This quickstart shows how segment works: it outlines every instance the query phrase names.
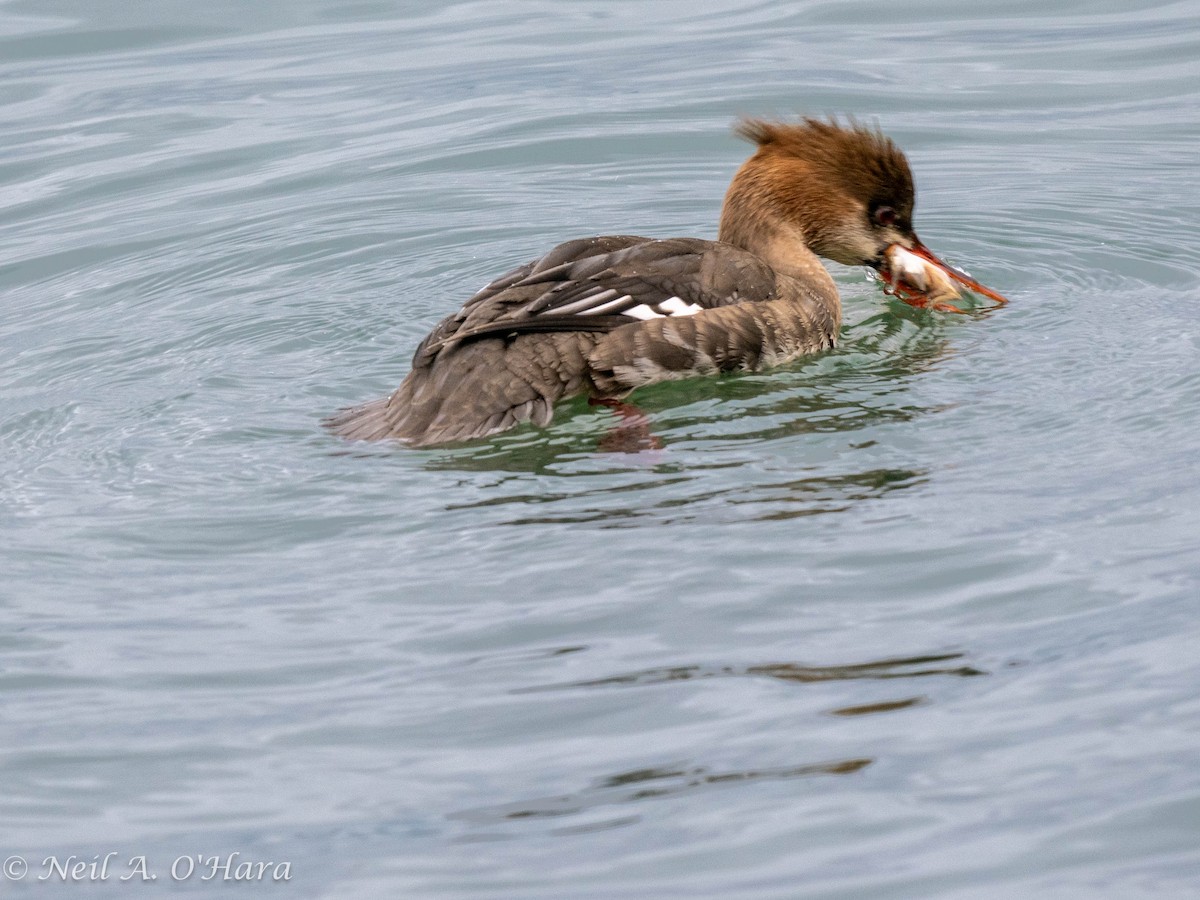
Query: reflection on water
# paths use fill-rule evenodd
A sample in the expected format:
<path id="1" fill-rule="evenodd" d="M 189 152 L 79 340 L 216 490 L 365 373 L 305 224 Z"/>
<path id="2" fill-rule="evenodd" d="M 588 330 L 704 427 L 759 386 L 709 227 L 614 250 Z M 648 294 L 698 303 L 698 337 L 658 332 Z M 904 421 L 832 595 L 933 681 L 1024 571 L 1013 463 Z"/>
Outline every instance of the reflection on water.
<path id="1" fill-rule="evenodd" d="M 943 675 L 965 677 L 985 675 L 984 671 L 969 665 L 938 665 L 964 659 L 964 652 L 886 659 L 864 663 L 824 666 L 809 666 L 793 663 L 777 663 L 744 667 L 691 665 L 655 668 L 590 680 L 512 689 L 514 693 L 526 693 L 542 691 L 615 686 L 643 686 L 707 678 L 740 677 L 766 677 L 788 682 L 806 683 L 872 679 L 882 680 Z"/>
<path id="2" fill-rule="evenodd" d="M 523 4 L 346 2 L 137 4 L 138 31 L 124 5 L 78 0 L 0 1 L 0 293 L 11 312 L 0 325 L 0 470 L 3 682 L 6 740 L 0 814 L 30 859 L 110 851 L 95 836 L 160 859 L 224 848 L 295 860 L 298 896 L 1076 897 L 1197 896 L 1197 575 L 1200 331 L 1195 326 L 1194 238 L 1198 31 L 1194 3 L 924 4 L 715 2 Z M 439 451 L 345 445 L 318 428 L 327 412 L 395 388 L 426 330 L 492 277 L 574 235 L 621 232 L 713 236 L 728 179 L 748 150 L 728 134 L 736 115 L 828 111 L 875 120 L 908 151 L 919 187 L 918 229 L 933 248 L 1013 298 L 1007 309 L 970 315 L 929 314 L 885 298 L 862 270 L 831 267 L 847 307 L 839 349 L 771 372 L 673 383 L 634 393 L 663 449 L 600 453 L 612 414 L 568 402 L 551 426 Z"/>
<path id="3" fill-rule="evenodd" d="M 633 395 L 659 448 L 633 453 L 603 452 L 612 435 L 614 416 L 580 399 L 561 405 L 554 423 L 547 429 L 526 428 L 469 446 L 430 451 L 393 451 L 418 455 L 419 465 L 431 471 L 494 473 L 499 479 L 473 495 L 458 491 L 446 511 L 512 508 L 512 518 L 490 520 L 490 524 L 529 526 L 591 523 L 608 529 L 692 522 L 778 521 L 843 511 L 860 502 L 929 483 L 930 470 L 924 466 L 862 465 L 880 459 L 874 453 L 857 453 L 876 444 L 876 432 L 943 411 L 944 405 L 915 400 L 909 384 L 952 354 L 942 323 L 929 321 L 929 314 L 902 305 L 903 311 L 878 310 L 871 295 L 871 315 L 846 327 L 840 349 L 772 372 L 667 383 L 640 390 Z M 760 446 L 798 437 L 813 446 L 816 455 L 763 467 Z M 854 441 L 843 446 L 835 442 L 841 434 Z M 863 467 L 846 471 L 845 459 Z"/>
<path id="4" fill-rule="evenodd" d="M 830 714 L 849 717 L 889 712 L 914 706 L 919 705 L 925 702 L 925 697 L 911 697 L 898 700 L 851 706 L 830 710 Z"/>
<path id="5" fill-rule="evenodd" d="M 509 821 L 561 817 L 586 813 L 598 807 L 661 798 L 739 784 L 787 780 L 825 775 L 846 775 L 860 771 L 875 760 L 867 755 L 791 766 L 716 771 L 707 766 L 691 764 L 646 767 L 602 777 L 586 788 L 567 794 L 534 798 L 455 812 L 449 818 L 478 825 L 493 825 Z M 841 665 L 811 666 L 794 663 L 776 663 L 748 666 L 715 666 L 695 665 L 654 668 L 596 679 L 511 689 L 512 694 L 599 688 L 648 686 L 701 679 L 736 677 L 763 677 L 791 683 L 905 679 L 938 676 L 969 677 L 987 674 L 965 662 L 965 653 L 958 652 L 885 659 Z M 926 696 L 912 696 L 832 709 L 829 714 L 841 717 L 856 717 L 896 711 L 928 703 Z M 616 827 L 641 820 L 635 815 L 589 823 L 561 833 L 570 833 Z M 460 838 L 469 841 L 492 839 L 499 836 L 472 834 Z"/>
<path id="6" fill-rule="evenodd" d="M 477 824 L 494 824 L 507 821 L 567 816 L 583 813 L 600 806 L 662 798 L 740 784 L 797 779 L 823 775 L 846 775 L 856 773 L 871 764 L 871 758 L 851 758 L 841 760 L 782 767 L 747 770 L 715 771 L 703 766 L 685 766 L 639 769 L 598 779 L 592 786 L 570 794 L 537 798 L 452 813 L 449 818 Z M 619 824 L 638 822 L 638 817 L 623 817 Z"/>
<path id="7" fill-rule="evenodd" d="M 665 472 L 677 459 L 671 450 L 719 443 L 722 448 L 812 434 L 845 433 L 911 421 L 938 408 L 915 405 L 907 394 L 907 380 L 928 371 L 954 352 L 941 320 L 902 304 L 893 304 L 844 329 L 838 350 L 767 372 L 668 382 L 637 390 L 630 399 L 646 416 L 656 447 L 646 442 L 638 453 L 605 453 L 616 423 L 610 410 L 598 409 L 580 397 L 560 405 L 550 428 L 523 428 L 466 446 L 429 451 L 424 464 L 431 470 L 500 471 L 571 475 L 561 467 L 565 461 L 597 454 L 608 457 L 608 470 L 655 467 Z"/>
<path id="8" fill-rule="evenodd" d="M 581 494 L 555 494 L 498 498 L 475 504 L 465 504 L 454 507 L 458 509 L 514 503 L 526 510 L 530 504 L 542 505 L 560 500 L 569 501 L 572 510 L 558 514 L 523 515 L 500 523 L 513 526 L 543 524 L 596 523 L 604 527 L 633 527 L 695 521 L 763 521 L 788 519 L 844 510 L 853 502 L 881 497 L 889 492 L 923 483 L 927 473 L 923 471 L 885 469 L 840 476 L 816 477 L 743 487 L 737 486 L 704 490 L 642 504 L 601 507 L 580 506 Z M 583 493 L 599 497 L 642 489 L 657 494 L 665 481 L 659 481 L 611 489 L 603 488 Z M 676 483 L 689 483 L 691 478 L 677 478 Z M 745 506 L 752 508 L 747 513 L 738 509 Z M 775 507 L 759 512 L 761 506 Z"/>

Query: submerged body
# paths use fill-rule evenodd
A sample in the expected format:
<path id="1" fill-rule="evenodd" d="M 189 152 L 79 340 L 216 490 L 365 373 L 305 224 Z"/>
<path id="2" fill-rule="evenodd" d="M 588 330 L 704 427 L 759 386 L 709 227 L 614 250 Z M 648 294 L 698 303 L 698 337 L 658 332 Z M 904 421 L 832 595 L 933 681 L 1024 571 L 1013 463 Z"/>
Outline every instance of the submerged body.
<path id="1" fill-rule="evenodd" d="M 906 302 L 943 309 L 959 294 L 951 279 L 1003 302 L 1002 298 L 940 263 L 910 229 L 914 192 L 907 160 L 888 138 L 866 129 L 806 120 L 798 125 L 746 121 L 739 131 L 759 148 L 737 173 L 726 197 L 718 241 L 609 236 L 572 240 L 489 284 L 454 314 L 444 319 L 418 347 L 410 374 L 391 396 L 338 413 L 327 425 L 349 439 L 398 439 L 417 446 L 457 442 L 499 433 L 521 423 L 549 424 L 557 401 L 583 394 L 602 401 L 620 398 L 640 386 L 671 379 L 764 369 L 835 346 L 842 314 L 836 286 L 817 255 L 845 263 L 873 266 Z"/>
<path id="2" fill-rule="evenodd" d="M 416 444 L 447 443 L 498 433 L 526 420 L 542 427 L 550 422 L 556 401 L 581 394 L 597 398 L 620 398 L 635 388 L 660 381 L 729 371 L 762 369 L 833 346 L 840 326 L 840 305 L 833 285 L 812 285 L 776 272 L 755 256 L 730 244 L 694 239 L 655 240 L 631 236 L 608 236 L 571 241 L 487 286 L 458 312 L 442 321 L 416 350 L 412 371 L 393 395 L 341 414 L 330 423 L 338 433 L 353 439 L 401 438 Z"/>

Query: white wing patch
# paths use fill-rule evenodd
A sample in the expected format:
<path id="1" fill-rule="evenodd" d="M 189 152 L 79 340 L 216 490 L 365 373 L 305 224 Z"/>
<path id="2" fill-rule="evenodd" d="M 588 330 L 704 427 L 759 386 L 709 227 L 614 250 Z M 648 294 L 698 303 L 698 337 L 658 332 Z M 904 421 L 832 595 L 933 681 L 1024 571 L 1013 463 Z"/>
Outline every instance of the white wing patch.
<path id="1" fill-rule="evenodd" d="M 626 310 L 622 314 L 644 320 L 658 318 L 695 315 L 705 308 L 697 304 L 690 304 L 678 297 L 671 297 L 654 305 L 643 304 Z"/>
<path id="2" fill-rule="evenodd" d="M 703 307 L 698 304 L 689 304 L 678 297 L 671 297 L 657 305 L 667 311 L 670 316 L 687 316 L 694 315 L 702 311 Z"/>
<path id="3" fill-rule="evenodd" d="M 705 308 L 698 304 L 690 304 L 678 297 L 673 296 L 654 304 L 641 304 L 629 306 L 633 299 L 629 294 L 618 295 L 617 290 L 609 289 L 571 302 L 545 309 L 541 314 L 592 316 L 611 314 L 623 315 L 642 320 L 679 316 L 690 316 L 700 312 Z"/>

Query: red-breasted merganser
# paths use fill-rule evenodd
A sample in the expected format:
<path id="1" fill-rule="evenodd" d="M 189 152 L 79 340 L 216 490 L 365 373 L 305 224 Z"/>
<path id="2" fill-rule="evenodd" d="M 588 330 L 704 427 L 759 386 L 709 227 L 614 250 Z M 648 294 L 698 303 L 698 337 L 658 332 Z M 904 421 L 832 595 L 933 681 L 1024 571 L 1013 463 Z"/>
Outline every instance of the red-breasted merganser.
<path id="1" fill-rule="evenodd" d="M 736 173 L 725 198 L 717 240 L 603 236 L 569 241 L 490 283 L 454 314 L 441 321 L 417 348 L 409 375 L 392 395 L 339 413 L 326 424 L 348 439 L 397 439 L 415 446 L 451 443 L 496 434 L 526 421 L 545 427 L 559 400 L 582 394 L 610 405 L 636 388 L 661 381 L 736 371 L 757 371 L 835 346 L 842 311 L 835 282 L 817 257 L 876 269 L 888 290 L 913 305 L 958 312 L 948 301 L 960 295 L 956 282 L 1001 304 L 1004 298 L 940 261 L 919 240 L 911 227 L 915 195 L 909 163 L 890 138 L 860 125 L 804 119 L 797 124 L 745 119 L 736 130 L 758 148 Z"/>

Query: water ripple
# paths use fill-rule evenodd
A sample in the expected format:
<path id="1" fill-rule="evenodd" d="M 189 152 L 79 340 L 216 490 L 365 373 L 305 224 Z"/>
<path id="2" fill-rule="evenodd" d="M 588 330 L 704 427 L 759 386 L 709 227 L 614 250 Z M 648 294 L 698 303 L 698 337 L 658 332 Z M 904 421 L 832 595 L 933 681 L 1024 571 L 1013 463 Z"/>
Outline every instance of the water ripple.
<path id="1" fill-rule="evenodd" d="M 0 2 L 0 563 L 0 691 L 7 711 L 1 811 L 28 858 L 128 848 L 159 860 L 216 846 L 292 857 L 301 896 L 491 895 L 956 896 L 1192 895 L 1195 889 L 1197 558 L 1200 335 L 1195 325 L 1196 8 L 1192 2 L 985 6 L 764 0 L 377 4 L 160 2 L 137 9 L 75 0 Z M 550 427 L 440 451 L 344 445 L 319 429 L 328 411 L 394 388 L 424 333 L 490 278 L 572 236 L 610 232 L 713 237 L 727 180 L 748 149 L 728 131 L 737 115 L 839 113 L 877 122 L 907 150 L 918 186 L 917 228 L 930 247 L 1013 299 L 1002 311 L 950 318 L 891 303 L 861 271 L 832 267 L 847 311 L 839 350 L 771 373 L 663 385 L 636 394 L 661 450 L 604 453 L 610 415 L 568 402 Z"/>

